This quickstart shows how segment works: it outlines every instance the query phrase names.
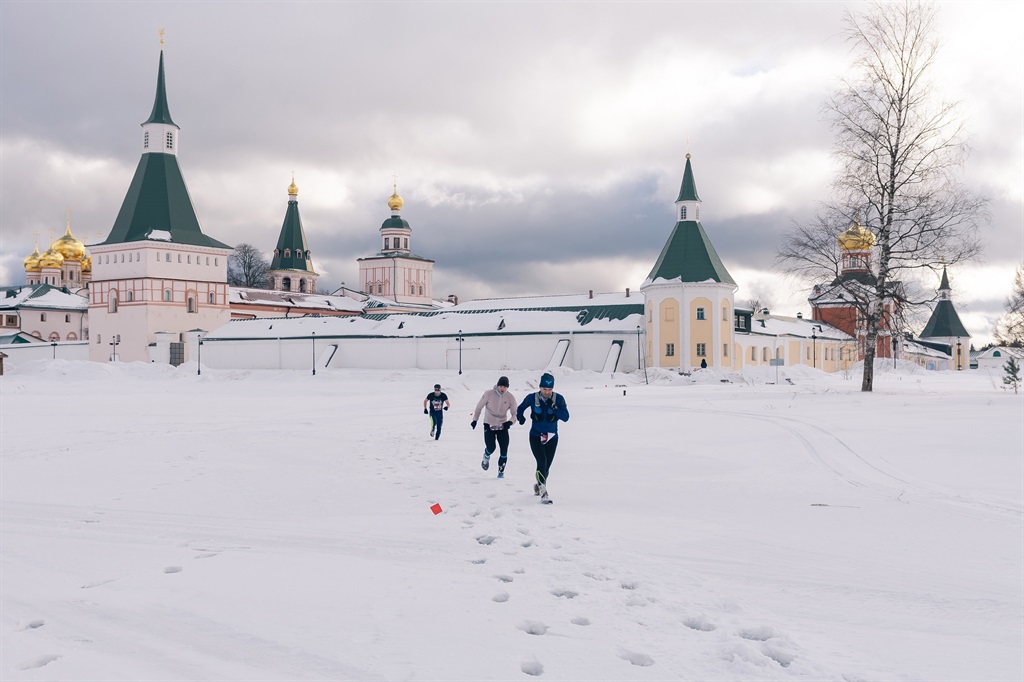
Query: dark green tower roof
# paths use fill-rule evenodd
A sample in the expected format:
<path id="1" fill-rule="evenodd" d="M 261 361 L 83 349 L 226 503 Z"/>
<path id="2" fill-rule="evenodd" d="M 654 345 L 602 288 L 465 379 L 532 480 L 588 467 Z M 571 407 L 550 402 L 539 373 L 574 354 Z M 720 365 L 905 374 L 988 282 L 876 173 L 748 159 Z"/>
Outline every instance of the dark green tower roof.
<path id="1" fill-rule="evenodd" d="M 947 299 L 940 299 L 937 304 L 924 330 L 920 335 L 921 339 L 953 337 L 966 337 L 970 336 L 961 321 L 951 301 Z"/>
<path id="2" fill-rule="evenodd" d="M 105 243 L 116 243 L 146 240 L 151 238 L 174 243 L 226 248 L 232 247 L 207 236 L 203 233 L 175 155 L 160 153 L 144 153 L 141 158 L 121 208 Z M 169 238 L 165 235 L 159 232 L 169 233 Z"/>
<path id="3" fill-rule="evenodd" d="M 684 174 L 677 202 L 682 201 L 700 201 L 696 188 L 690 160 L 690 154 L 687 153 Z"/>
<path id="4" fill-rule="evenodd" d="M 270 268 L 272 270 L 292 270 L 312 273 L 313 269 L 299 212 L 297 200 L 289 200 L 276 249 Z M 301 253 L 301 257 L 296 256 Z"/>
<path id="5" fill-rule="evenodd" d="M 382 230 L 392 228 L 407 229 L 411 231 L 411 227 L 408 222 L 399 216 L 392 216 L 383 222 L 380 229 Z"/>
<path id="6" fill-rule="evenodd" d="M 172 125 L 178 127 L 171 118 L 167 101 L 165 84 L 163 52 L 161 49 L 159 64 L 156 94 L 153 109 L 148 120 L 142 124 L 153 123 Z"/>
<path id="7" fill-rule="evenodd" d="M 670 280 L 677 278 L 684 282 L 701 282 L 709 280 L 736 285 L 729 274 L 700 223 L 695 221 L 679 221 L 675 226 L 657 261 L 648 278 L 649 282 L 659 278 Z"/>

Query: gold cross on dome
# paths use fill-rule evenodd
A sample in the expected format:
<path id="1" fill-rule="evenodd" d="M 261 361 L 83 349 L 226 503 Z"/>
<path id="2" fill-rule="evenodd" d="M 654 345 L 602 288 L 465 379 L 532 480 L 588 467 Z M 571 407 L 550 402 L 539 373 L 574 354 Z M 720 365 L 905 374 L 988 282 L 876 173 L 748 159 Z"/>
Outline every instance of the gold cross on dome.
<path id="1" fill-rule="evenodd" d="M 159 36 L 161 49 L 163 49 L 164 43 L 164 35 L 165 31 L 162 27 L 159 31 Z"/>

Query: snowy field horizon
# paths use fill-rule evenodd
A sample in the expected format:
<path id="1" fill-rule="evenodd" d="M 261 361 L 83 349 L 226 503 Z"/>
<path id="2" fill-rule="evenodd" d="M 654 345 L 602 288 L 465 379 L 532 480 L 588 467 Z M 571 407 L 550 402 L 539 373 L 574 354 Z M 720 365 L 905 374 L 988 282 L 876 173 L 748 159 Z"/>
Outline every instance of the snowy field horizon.
<path id="1" fill-rule="evenodd" d="M 1024 674 L 1024 397 L 1002 389 L 1001 369 L 929 373 L 910 363 L 877 363 L 874 393 L 860 392 L 860 368 L 831 375 L 804 367 L 772 368 L 737 373 L 702 370 L 687 376 L 664 370 L 626 374 L 553 370 L 570 412 L 550 475 L 551 506 L 536 501 L 526 427 L 513 426 L 506 479 L 481 470 L 482 432 L 468 426 L 478 397 L 506 373 L 517 401 L 536 389 L 540 371 L 316 370 L 220 370 L 138 363 L 112 364 L 47 360 L 12 365 L 0 380 L 0 680 L 31 680 L 1021 680 Z M 440 440 L 431 439 L 421 401 L 438 381 L 451 400 Z"/>

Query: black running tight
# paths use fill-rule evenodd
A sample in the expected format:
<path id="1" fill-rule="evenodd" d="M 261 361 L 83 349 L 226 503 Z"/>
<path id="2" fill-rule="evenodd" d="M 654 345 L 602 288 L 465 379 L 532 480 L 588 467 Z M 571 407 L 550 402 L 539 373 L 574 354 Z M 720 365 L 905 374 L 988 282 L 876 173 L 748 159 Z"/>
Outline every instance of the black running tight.
<path id="1" fill-rule="evenodd" d="M 550 467 L 554 458 L 558 442 L 558 436 L 549 439 L 546 443 L 542 443 L 540 437 L 531 434 L 529 439 L 531 450 L 535 458 L 537 466 L 537 476 L 538 482 L 546 484 L 549 474 Z"/>

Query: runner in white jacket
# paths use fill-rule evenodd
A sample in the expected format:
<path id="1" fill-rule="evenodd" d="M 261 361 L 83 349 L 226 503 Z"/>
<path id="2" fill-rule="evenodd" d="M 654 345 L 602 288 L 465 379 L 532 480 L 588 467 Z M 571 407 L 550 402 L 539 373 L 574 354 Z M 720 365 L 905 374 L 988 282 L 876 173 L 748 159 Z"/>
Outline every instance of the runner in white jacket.
<path id="1" fill-rule="evenodd" d="M 481 466 L 486 471 L 489 467 L 489 460 L 497 445 L 500 449 L 498 464 L 498 478 L 503 478 L 507 457 L 509 438 L 508 430 L 512 426 L 517 403 L 513 395 L 508 391 L 509 379 L 502 375 L 493 389 L 485 391 L 476 405 L 471 426 L 474 430 L 483 411 L 483 424 L 485 448 Z"/>

